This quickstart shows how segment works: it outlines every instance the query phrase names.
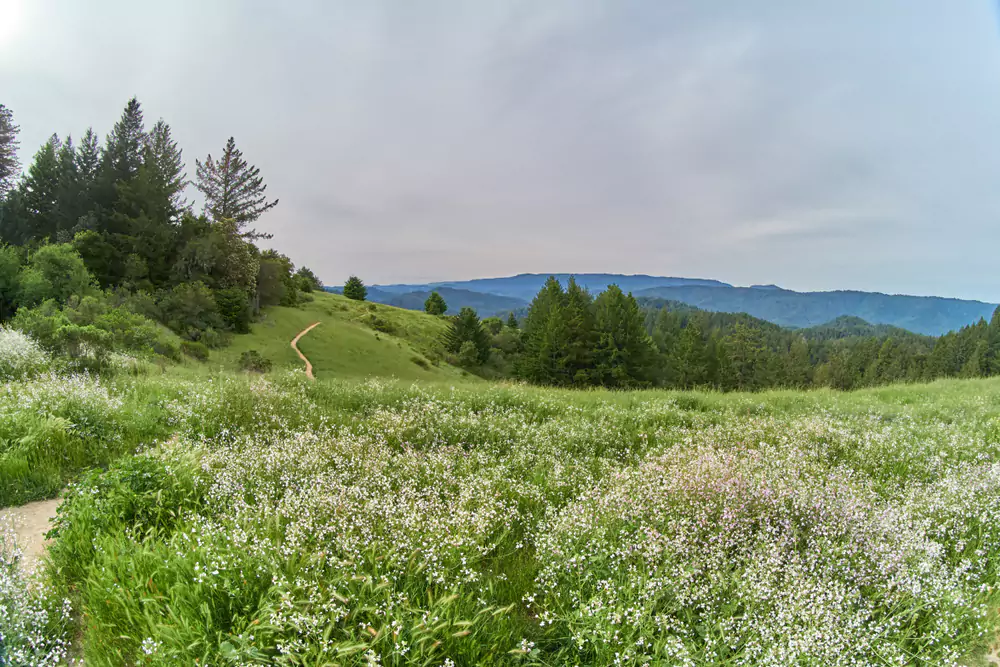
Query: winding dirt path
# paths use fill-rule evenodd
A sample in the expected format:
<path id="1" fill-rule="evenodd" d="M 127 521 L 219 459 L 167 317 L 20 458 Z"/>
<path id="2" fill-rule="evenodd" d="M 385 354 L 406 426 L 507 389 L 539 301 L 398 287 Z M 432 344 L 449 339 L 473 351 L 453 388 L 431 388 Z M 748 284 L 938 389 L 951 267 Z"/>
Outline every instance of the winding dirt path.
<path id="1" fill-rule="evenodd" d="M 31 571 L 44 554 L 47 543 L 43 535 L 51 529 L 51 521 L 56 515 L 56 509 L 62 499 L 51 499 L 42 501 L 32 502 L 0 511 L 0 520 L 12 519 L 19 546 L 22 550 L 21 567 L 25 572 Z"/>
<path id="2" fill-rule="evenodd" d="M 315 380 L 311 363 L 308 359 L 299 349 L 297 345 L 299 340 L 310 331 L 322 322 L 315 322 L 297 334 L 290 343 L 291 347 L 305 364 L 306 376 L 312 380 Z"/>

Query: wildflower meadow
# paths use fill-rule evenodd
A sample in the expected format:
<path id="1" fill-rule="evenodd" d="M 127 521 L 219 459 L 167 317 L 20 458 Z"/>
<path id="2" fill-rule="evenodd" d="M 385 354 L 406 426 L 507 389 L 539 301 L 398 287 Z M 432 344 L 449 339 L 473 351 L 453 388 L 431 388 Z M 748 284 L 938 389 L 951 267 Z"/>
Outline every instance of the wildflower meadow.
<path id="1" fill-rule="evenodd" d="M 266 378 L 226 375 L 195 379 L 155 376 L 39 378 L 9 383 L 0 394 L 0 425 L 6 435 L 40 418 L 58 420 L 65 446 L 81 456 L 59 511 L 47 565 L 33 586 L 21 586 L 10 555 L 0 581 L 0 634 L 26 658 L 0 663 L 46 665 L 81 657 L 87 665 L 763 665 L 971 665 L 996 634 L 1000 553 L 1000 383 L 990 379 L 845 393 L 822 391 L 727 395 L 689 392 L 572 392 L 510 386 L 405 385 L 388 381 L 311 383 L 297 373 Z M 29 625 L 39 637 L 16 643 Z"/>

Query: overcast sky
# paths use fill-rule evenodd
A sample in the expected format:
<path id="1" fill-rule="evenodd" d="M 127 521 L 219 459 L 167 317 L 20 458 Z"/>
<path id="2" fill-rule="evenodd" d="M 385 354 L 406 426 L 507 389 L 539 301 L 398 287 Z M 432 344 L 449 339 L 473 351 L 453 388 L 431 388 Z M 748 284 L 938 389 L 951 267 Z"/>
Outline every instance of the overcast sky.
<path id="1" fill-rule="evenodd" d="M 388 2 L 329 2 L 0 0 L 0 100 L 16 113 L 24 163 L 51 132 L 79 136 L 91 124 L 103 139 L 130 96 L 138 95 L 150 124 L 161 116 L 170 123 L 194 175 L 194 158 L 218 153 L 231 134 L 281 202 L 257 227 L 274 233 L 273 245 L 333 284 L 354 273 L 371 283 L 416 282 L 538 272 L 617 272 L 716 278 L 737 284 L 772 283 L 799 290 L 846 288 L 1000 300 L 1000 23 L 992 0 L 732 0 Z"/>

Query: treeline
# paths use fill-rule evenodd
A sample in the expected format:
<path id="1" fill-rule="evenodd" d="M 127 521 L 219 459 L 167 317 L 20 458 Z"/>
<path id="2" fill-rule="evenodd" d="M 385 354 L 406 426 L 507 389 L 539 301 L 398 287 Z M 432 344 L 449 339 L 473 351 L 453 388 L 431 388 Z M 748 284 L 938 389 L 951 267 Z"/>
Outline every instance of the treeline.
<path id="1" fill-rule="evenodd" d="M 1000 309 L 989 324 L 985 320 L 938 338 L 919 335 L 886 325 L 872 325 L 848 316 L 822 326 L 803 330 L 789 330 L 745 314 L 711 313 L 678 303 L 662 301 L 639 302 L 613 285 L 595 298 L 570 279 L 565 287 L 550 277 L 531 304 L 522 322 L 518 323 L 512 314 L 505 323 L 495 317 L 480 321 L 473 310 L 465 309 L 454 319 L 444 343 L 456 363 L 488 376 L 515 377 L 532 383 L 553 386 L 631 388 L 635 387 L 710 388 L 725 390 L 756 390 L 778 387 L 828 387 L 848 389 L 902 382 L 927 381 L 944 377 L 983 377 L 1000 373 Z"/>
<path id="2" fill-rule="evenodd" d="M 273 250 L 260 250 L 255 242 L 271 237 L 252 229 L 259 217 L 279 203 L 269 198 L 259 169 L 247 162 L 231 137 L 219 156 L 197 160 L 194 184 L 203 199 L 203 211 L 196 215 L 185 195 L 189 182 L 183 156 L 168 124 L 161 119 L 147 129 L 141 104 L 133 97 L 103 142 L 91 128 L 77 141 L 54 134 L 39 149 L 23 175 L 16 158 L 18 128 L 9 109 L 0 106 L 0 322 L 10 320 L 44 344 L 66 351 L 91 350 L 110 343 L 128 350 L 157 348 L 150 321 L 161 322 L 190 344 L 184 347 L 200 357 L 207 353 L 200 348 L 223 346 L 229 334 L 246 332 L 255 313 L 265 305 L 296 305 L 321 284 L 305 266 L 297 270 L 289 258 Z M 123 340 L 129 322 L 144 333 L 131 343 Z M 174 350 L 156 349 L 170 357 Z"/>

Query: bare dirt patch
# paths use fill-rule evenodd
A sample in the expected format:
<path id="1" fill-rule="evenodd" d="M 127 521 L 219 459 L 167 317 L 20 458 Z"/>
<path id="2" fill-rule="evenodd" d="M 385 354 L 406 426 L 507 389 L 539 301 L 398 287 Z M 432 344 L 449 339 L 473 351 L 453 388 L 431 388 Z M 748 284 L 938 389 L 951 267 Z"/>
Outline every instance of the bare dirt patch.
<path id="1" fill-rule="evenodd" d="M 56 515 L 56 510 L 61 501 L 60 499 L 31 502 L 21 506 L 0 510 L 0 522 L 11 518 L 17 536 L 18 544 L 22 550 L 21 567 L 26 571 L 32 570 L 44 554 L 47 543 L 44 536 L 51 528 L 51 521 Z"/>

